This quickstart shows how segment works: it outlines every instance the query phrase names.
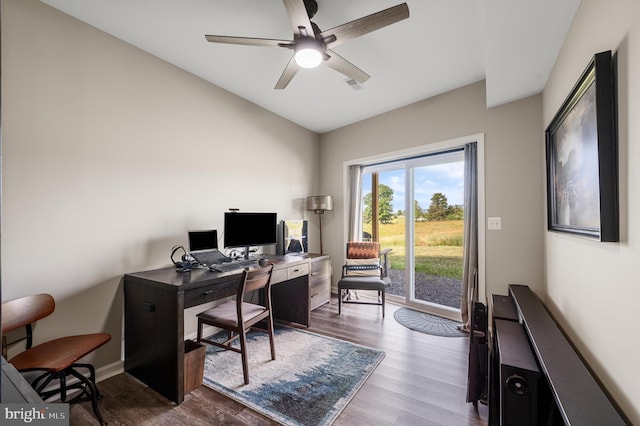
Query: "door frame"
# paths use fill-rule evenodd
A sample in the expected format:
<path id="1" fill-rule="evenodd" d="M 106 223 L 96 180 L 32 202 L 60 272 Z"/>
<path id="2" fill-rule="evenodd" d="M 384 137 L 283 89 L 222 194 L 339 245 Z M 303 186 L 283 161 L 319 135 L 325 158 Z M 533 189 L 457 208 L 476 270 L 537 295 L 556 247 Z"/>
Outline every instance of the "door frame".
<path id="1" fill-rule="evenodd" d="M 485 277 L 486 273 L 485 238 L 485 178 L 484 155 L 484 133 L 452 139 L 436 142 L 405 149 L 350 160 L 343 163 L 343 194 L 349 194 L 349 167 L 353 165 L 360 165 L 365 166 L 387 161 L 403 160 L 410 157 L 433 154 L 463 147 L 468 143 L 477 142 L 478 178 L 478 297 L 480 301 L 486 304 L 485 290 L 486 286 Z M 418 310 L 438 315 L 460 321 L 460 311 L 456 309 L 434 304 L 422 303 L 408 303 L 404 305 Z M 345 207 L 343 211 L 343 241 L 347 242 L 349 238 L 348 232 L 349 212 Z"/>

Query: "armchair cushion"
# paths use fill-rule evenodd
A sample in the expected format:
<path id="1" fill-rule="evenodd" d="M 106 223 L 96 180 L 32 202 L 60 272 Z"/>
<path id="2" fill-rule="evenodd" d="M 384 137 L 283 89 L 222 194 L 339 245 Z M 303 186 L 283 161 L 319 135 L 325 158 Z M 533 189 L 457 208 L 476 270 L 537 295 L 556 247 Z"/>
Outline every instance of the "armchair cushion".
<path id="1" fill-rule="evenodd" d="M 348 276 L 340 279 L 338 285 L 339 293 L 343 290 L 372 290 L 385 291 L 385 284 L 383 280 L 379 278 L 373 277 L 366 277 Z"/>
<path id="2" fill-rule="evenodd" d="M 346 259 L 346 262 L 344 272 L 344 276 L 371 276 L 380 277 L 380 263 L 378 257 L 373 259 Z"/>

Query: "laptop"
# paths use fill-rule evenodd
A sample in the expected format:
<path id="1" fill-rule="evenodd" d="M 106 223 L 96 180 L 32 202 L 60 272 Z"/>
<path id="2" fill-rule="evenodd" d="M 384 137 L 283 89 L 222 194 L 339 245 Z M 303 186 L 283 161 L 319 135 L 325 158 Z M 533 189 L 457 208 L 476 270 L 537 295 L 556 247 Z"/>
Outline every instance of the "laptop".
<path id="1" fill-rule="evenodd" d="M 188 231 L 189 245 L 189 252 L 200 264 L 208 266 L 212 264 L 217 264 L 230 261 L 232 260 L 218 250 L 218 243 L 217 230 L 207 230 L 203 231 Z"/>

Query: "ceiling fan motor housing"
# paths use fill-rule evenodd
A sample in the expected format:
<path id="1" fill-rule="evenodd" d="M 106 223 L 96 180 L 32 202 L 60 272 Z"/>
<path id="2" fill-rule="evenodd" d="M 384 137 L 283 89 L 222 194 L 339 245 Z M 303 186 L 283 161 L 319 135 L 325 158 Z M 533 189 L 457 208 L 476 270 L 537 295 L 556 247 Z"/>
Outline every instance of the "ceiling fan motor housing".
<path id="1" fill-rule="evenodd" d="M 313 18 L 313 16 L 317 13 L 318 9 L 318 5 L 316 1 L 314 0 L 304 0 L 304 5 L 306 9 L 309 19 Z"/>

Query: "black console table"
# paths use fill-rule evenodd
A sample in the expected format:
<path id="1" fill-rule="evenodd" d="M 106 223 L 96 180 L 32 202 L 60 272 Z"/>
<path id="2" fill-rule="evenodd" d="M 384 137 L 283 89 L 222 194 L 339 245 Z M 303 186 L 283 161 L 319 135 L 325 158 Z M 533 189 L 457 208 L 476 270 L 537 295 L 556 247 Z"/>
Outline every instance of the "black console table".
<path id="1" fill-rule="evenodd" d="M 202 269 L 195 269 L 188 273 L 176 272 L 174 267 L 127 274 L 124 277 L 125 341 L 125 370 L 170 400 L 180 404 L 184 399 L 184 309 L 196 306 L 235 295 L 241 276 L 241 270 L 220 273 Z M 274 263 L 272 297 L 274 317 L 280 321 L 297 323 L 305 326 L 309 325 L 311 310 L 330 300 L 330 256 L 311 254 L 306 256 L 273 256 L 269 259 Z"/>
<path id="2" fill-rule="evenodd" d="M 501 321 L 500 327 L 494 330 L 501 345 L 506 346 L 511 353 L 517 347 L 521 354 L 524 349 L 530 351 L 540 369 L 542 394 L 537 395 L 540 404 L 536 413 L 539 421 L 552 425 L 610 426 L 627 424 L 622 415 L 600 386 L 585 364 L 549 313 L 543 304 L 528 286 L 520 285 L 509 285 L 509 295 L 520 322 Z M 522 364 L 526 356 L 520 356 L 517 362 L 508 361 L 508 365 Z M 524 344 L 517 331 L 519 326 L 523 330 Z M 526 370 L 536 370 L 530 363 L 523 370 L 528 374 Z M 490 380 L 500 380 L 499 375 L 493 373 Z M 514 320 L 512 313 L 508 313 L 505 319 Z M 501 388 L 510 383 L 499 383 Z M 518 373 L 525 379 L 527 375 Z M 507 301 L 496 298 L 502 302 Z"/>

